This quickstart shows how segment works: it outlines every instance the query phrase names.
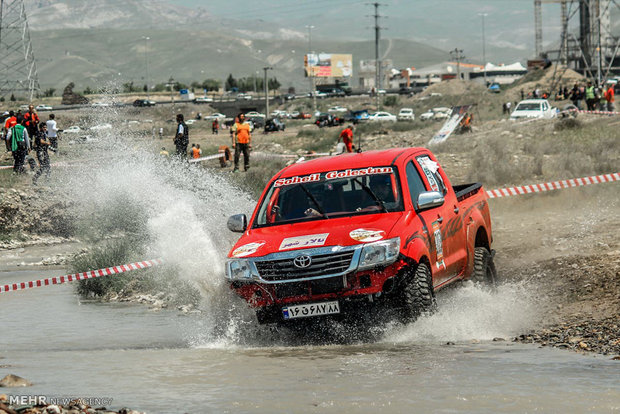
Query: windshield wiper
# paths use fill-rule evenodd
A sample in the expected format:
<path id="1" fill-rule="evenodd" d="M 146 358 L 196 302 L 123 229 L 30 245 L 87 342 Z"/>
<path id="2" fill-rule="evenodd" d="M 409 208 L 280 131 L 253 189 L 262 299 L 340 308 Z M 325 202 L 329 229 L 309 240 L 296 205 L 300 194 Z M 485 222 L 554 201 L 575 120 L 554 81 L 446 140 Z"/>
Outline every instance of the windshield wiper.
<path id="1" fill-rule="evenodd" d="M 330 218 L 328 216 L 324 211 L 314 196 L 303 184 L 299 184 L 299 185 L 306 194 L 315 205 L 317 207 L 317 211 L 326 219 Z"/>
<path id="2" fill-rule="evenodd" d="M 378 206 L 380 206 L 383 212 L 387 213 L 388 211 L 384 204 L 384 201 L 379 198 L 372 190 L 372 189 L 362 182 L 357 178 L 353 178 L 353 181 L 357 182 L 367 193 L 371 196 Z"/>

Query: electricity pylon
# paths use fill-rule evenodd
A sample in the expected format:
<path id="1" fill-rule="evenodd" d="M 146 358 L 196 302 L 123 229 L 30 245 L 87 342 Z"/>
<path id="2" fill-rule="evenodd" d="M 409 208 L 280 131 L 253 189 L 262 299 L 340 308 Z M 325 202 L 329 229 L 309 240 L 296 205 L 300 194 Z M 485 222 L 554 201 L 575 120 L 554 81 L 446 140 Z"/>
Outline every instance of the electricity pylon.
<path id="1" fill-rule="evenodd" d="M 38 77 L 25 8 L 23 0 L 0 0 L 0 96 L 4 97 L 17 93 L 26 93 L 31 102 L 36 92 L 40 92 Z"/>

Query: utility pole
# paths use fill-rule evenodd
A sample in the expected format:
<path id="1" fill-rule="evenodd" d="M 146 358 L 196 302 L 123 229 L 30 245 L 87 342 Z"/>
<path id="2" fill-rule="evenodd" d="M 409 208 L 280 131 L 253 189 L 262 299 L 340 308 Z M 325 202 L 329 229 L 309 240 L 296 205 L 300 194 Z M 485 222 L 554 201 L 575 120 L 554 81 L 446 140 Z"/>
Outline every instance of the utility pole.
<path id="1" fill-rule="evenodd" d="M 597 86 L 600 91 L 602 81 L 601 77 L 602 71 L 602 54 L 601 31 L 601 8 L 600 1 L 596 1 L 595 5 L 597 9 L 597 18 L 598 52 L 597 78 Z"/>
<path id="2" fill-rule="evenodd" d="M 267 71 L 269 70 L 273 70 L 273 68 L 271 67 L 265 67 L 263 68 L 264 72 L 264 82 L 265 102 L 266 112 L 265 114 L 266 118 L 269 117 L 269 101 L 268 90 Z"/>
<path id="3" fill-rule="evenodd" d="M 535 29 L 535 51 L 537 59 L 541 57 L 542 53 L 542 4 L 541 6 L 542 0 L 534 0 L 534 7 Z"/>
<path id="4" fill-rule="evenodd" d="M 148 47 L 148 40 L 150 40 L 150 37 L 146 36 L 141 37 L 145 40 L 145 58 L 146 78 L 146 86 L 147 100 L 150 99 L 149 90 L 149 79 L 148 60 L 148 51 L 147 53 Z"/>
<path id="5" fill-rule="evenodd" d="M 314 74 L 310 69 L 310 66 L 308 66 L 308 69 L 310 81 L 311 92 L 313 103 L 313 117 L 316 112 L 317 108 L 316 101 L 316 97 L 315 88 L 316 90 Z M 308 30 L 308 43 L 309 41 L 308 50 L 308 54 L 314 54 L 314 51 L 312 49 L 312 35 L 311 37 L 312 29 L 316 26 L 310 25 L 305 26 Z M 309 59 L 308 62 L 309 65 Z"/>
<path id="6" fill-rule="evenodd" d="M 456 48 L 452 51 L 450 51 L 450 55 L 454 58 L 457 63 L 457 79 L 461 80 L 460 62 L 464 59 L 463 50 Z"/>
<path id="7" fill-rule="evenodd" d="M 377 2 L 371 4 L 374 6 L 375 12 L 373 16 L 375 20 L 375 28 L 374 26 L 375 34 L 375 95 L 375 99 L 377 108 L 379 108 L 379 94 L 378 92 L 381 87 L 381 62 L 379 54 L 379 50 L 380 34 L 381 27 L 379 25 L 379 18 L 382 17 L 379 13 L 379 7 L 381 4 Z"/>
<path id="8" fill-rule="evenodd" d="M 486 56 L 485 35 L 485 17 L 489 14 L 487 13 L 480 13 L 477 15 L 481 16 L 482 20 L 482 45 L 483 61 L 484 69 L 483 67 L 484 75 L 484 80 L 485 88 L 487 85 L 487 81 L 486 60 Z"/>

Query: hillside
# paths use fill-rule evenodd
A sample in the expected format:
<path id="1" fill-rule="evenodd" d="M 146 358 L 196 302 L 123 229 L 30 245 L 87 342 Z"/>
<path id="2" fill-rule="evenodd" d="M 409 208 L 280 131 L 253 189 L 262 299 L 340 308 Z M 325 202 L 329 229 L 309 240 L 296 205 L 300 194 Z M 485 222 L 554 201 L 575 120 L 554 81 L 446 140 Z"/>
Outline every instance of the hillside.
<path id="1" fill-rule="evenodd" d="M 271 66 L 275 69 L 268 75 L 277 77 L 283 87 L 295 86 L 304 90 L 308 84 L 302 73 L 303 55 L 307 49 L 307 42 L 302 39 L 277 40 L 269 39 L 249 40 L 226 32 L 207 30 L 141 29 L 119 30 L 97 29 L 64 29 L 60 30 L 35 31 L 31 32 L 41 87 L 61 89 L 72 80 L 79 91 L 87 86 L 94 87 L 116 79 L 121 83 L 132 81 L 141 85 L 145 83 L 146 71 L 145 58 L 148 57 L 150 84 L 164 83 L 171 77 L 184 83 L 211 78 L 224 80 L 231 72 L 235 77 L 246 77 L 256 75 L 263 76 L 262 67 Z M 392 59 L 398 68 L 413 64 L 418 67 L 443 61 L 449 56 L 443 51 L 417 42 L 406 40 L 383 40 L 382 51 L 388 51 L 386 58 Z M 374 41 L 369 40 L 332 42 L 323 40 L 314 42 L 313 48 L 327 52 L 353 54 L 354 64 L 353 86 L 358 84 L 356 73 L 360 59 L 374 58 Z M 143 36 L 149 36 L 147 56 Z"/>

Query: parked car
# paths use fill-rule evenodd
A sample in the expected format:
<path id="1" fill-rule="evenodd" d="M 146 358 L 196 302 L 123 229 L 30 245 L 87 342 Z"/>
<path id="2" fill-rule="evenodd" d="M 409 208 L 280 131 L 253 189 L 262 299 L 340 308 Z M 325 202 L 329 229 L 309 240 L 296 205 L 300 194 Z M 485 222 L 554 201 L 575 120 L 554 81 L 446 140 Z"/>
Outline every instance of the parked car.
<path id="1" fill-rule="evenodd" d="M 284 131 L 285 129 L 285 124 L 277 118 L 273 118 L 269 119 L 265 122 L 264 131 L 266 133 L 271 132 Z"/>
<path id="2" fill-rule="evenodd" d="M 70 133 L 68 134 L 78 133 L 82 132 L 82 129 L 78 126 L 74 125 L 67 128 L 62 131 L 64 133 Z"/>
<path id="3" fill-rule="evenodd" d="M 326 127 L 340 126 L 344 123 L 344 119 L 335 115 L 328 113 L 321 113 L 316 119 L 315 123 L 319 128 Z"/>
<path id="4" fill-rule="evenodd" d="M 217 118 L 220 122 L 226 118 L 226 115 L 225 115 L 221 113 L 213 113 L 213 114 L 205 116 L 204 117 L 205 120 L 211 120 L 211 121 Z"/>
<path id="5" fill-rule="evenodd" d="M 246 119 L 247 121 L 251 121 L 254 128 L 256 129 L 263 128 L 265 124 L 265 118 L 260 116 L 248 116 L 246 113 Z"/>
<path id="6" fill-rule="evenodd" d="M 294 119 L 311 119 L 312 117 L 312 115 L 308 113 L 300 112 L 299 111 L 298 115 L 291 117 Z"/>
<path id="7" fill-rule="evenodd" d="M 40 104 L 35 107 L 36 110 L 51 110 L 53 109 L 52 106 L 47 105 L 43 104 Z"/>
<path id="8" fill-rule="evenodd" d="M 251 95 L 246 93 L 239 93 L 236 98 L 239 100 L 251 100 L 253 99 Z"/>
<path id="9" fill-rule="evenodd" d="M 349 111 L 347 108 L 340 106 L 332 106 L 334 107 L 330 107 L 328 110 L 329 113 L 345 113 Z"/>
<path id="10" fill-rule="evenodd" d="M 368 120 L 374 122 L 395 122 L 397 121 L 397 117 L 389 112 L 379 111 L 369 116 Z"/>
<path id="11" fill-rule="evenodd" d="M 501 88 L 499 83 L 495 82 L 488 87 L 488 89 L 489 91 L 495 93 L 499 93 L 501 92 Z"/>
<path id="12" fill-rule="evenodd" d="M 419 118 L 421 121 L 425 121 L 433 119 L 434 115 L 435 115 L 433 111 L 430 108 L 429 110 L 423 113 L 419 116 Z"/>
<path id="13" fill-rule="evenodd" d="M 357 110 L 349 112 L 349 114 L 345 115 L 343 118 L 345 122 L 356 124 L 363 121 L 367 121 L 369 118 L 368 110 L 364 109 L 362 110 Z"/>
<path id="14" fill-rule="evenodd" d="M 285 118 L 287 114 L 286 111 L 282 110 L 279 110 L 275 109 L 277 110 L 273 110 L 270 115 L 273 118 Z"/>
<path id="15" fill-rule="evenodd" d="M 284 97 L 284 100 L 288 101 L 293 100 L 297 97 L 293 94 L 286 94 L 282 97 Z"/>
<path id="16" fill-rule="evenodd" d="M 198 97 L 194 99 L 194 103 L 198 104 L 211 103 L 213 102 L 213 99 L 210 97 L 206 97 Z"/>
<path id="17" fill-rule="evenodd" d="M 319 99 L 326 98 L 327 96 L 327 94 L 323 92 L 317 91 L 313 92 L 309 92 L 306 96 L 311 98 L 314 96 Z"/>
<path id="18" fill-rule="evenodd" d="M 245 113 L 246 118 L 251 117 L 259 117 L 264 118 L 266 117 L 265 114 L 260 113 L 256 111 L 250 111 Z"/>
<path id="19" fill-rule="evenodd" d="M 414 120 L 415 116 L 414 112 L 412 108 L 401 108 L 397 116 L 397 119 L 402 121 L 409 120 Z"/>
<path id="20" fill-rule="evenodd" d="M 133 106 L 136 107 L 148 107 L 153 106 L 156 104 L 155 101 L 144 99 L 138 99 L 133 102 Z"/>
<path id="21" fill-rule="evenodd" d="M 230 231 L 243 233 L 227 255 L 225 276 L 230 288 L 254 310 L 259 323 L 299 324 L 300 318 L 313 318 L 318 323 L 331 320 L 354 319 L 370 326 L 392 320 L 409 322 L 436 307 L 435 292 L 450 285 L 454 286 L 463 280 L 470 280 L 493 287 L 496 282 L 496 271 L 493 259 L 491 221 L 486 191 L 480 183 L 453 185 L 434 155 L 425 148 L 400 148 L 321 158 L 291 165 L 278 172 L 268 183 L 251 217 L 240 214 L 230 217 L 227 224 Z"/>
<path id="22" fill-rule="evenodd" d="M 111 103 L 105 102 L 93 102 L 91 105 L 91 107 L 110 107 L 111 105 Z"/>
<path id="23" fill-rule="evenodd" d="M 542 118 L 547 119 L 554 118 L 557 114 L 556 109 L 552 107 L 546 99 L 530 99 L 519 102 L 509 119 L 514 120 L 526 118 Z"/>

